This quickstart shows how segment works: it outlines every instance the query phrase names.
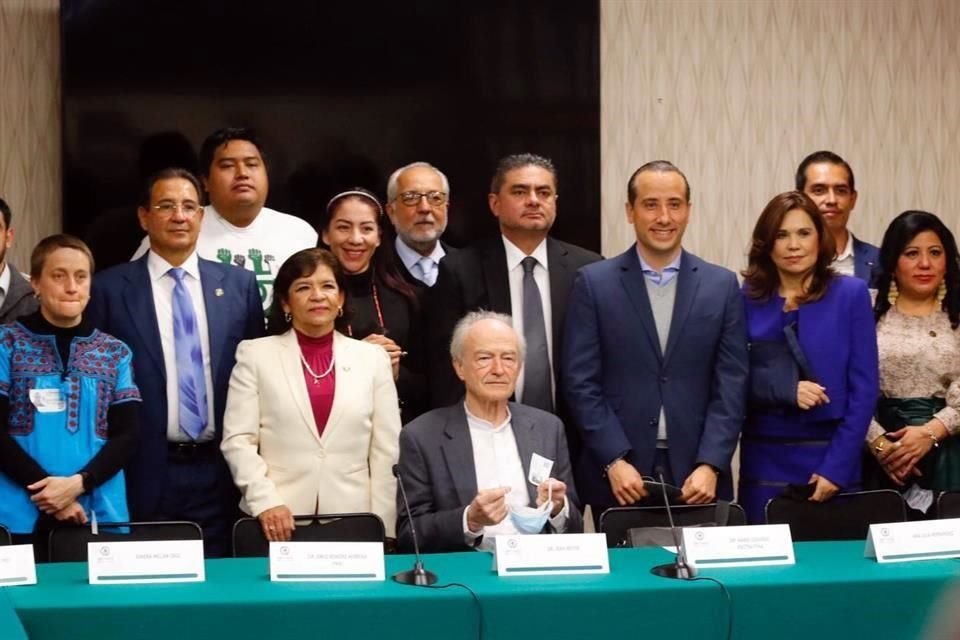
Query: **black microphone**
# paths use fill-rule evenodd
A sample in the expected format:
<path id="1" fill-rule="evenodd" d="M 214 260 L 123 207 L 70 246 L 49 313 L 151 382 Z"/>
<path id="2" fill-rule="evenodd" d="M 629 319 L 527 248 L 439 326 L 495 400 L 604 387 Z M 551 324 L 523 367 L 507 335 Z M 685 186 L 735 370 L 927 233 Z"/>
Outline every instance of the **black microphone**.
<path id="1" fill-rule="evenodd" d="M 679 534 L 672 517 L 672 512 L 667 494 L 663 474 L 659 473 L 659 478 L 671 531 L 677 550 L 677 554 L 674 562 L 656 566 L 651 569 L 651 573 L 658 576 L 667 578 L 687 580 L 695 578 L 697 574 L 696 568 L 687 564 L 685 548 L 683 544 L 682 538 Z"/>
<path id="2" fill-rule="evenodd" d="M 415 563 L 413 569 L 400 572 L 392 576 L 393 580 L 399 583 L 420 586 L 429 586 L 435 584 L 438 580 L 437 574 L 424 569 L 418 543 L 415 526 L 405 491 L 404 485 L 398 464 L 395 464 L 392 469 L 394 475 L 397 479 L 410 529 L 415 553 Z"/>

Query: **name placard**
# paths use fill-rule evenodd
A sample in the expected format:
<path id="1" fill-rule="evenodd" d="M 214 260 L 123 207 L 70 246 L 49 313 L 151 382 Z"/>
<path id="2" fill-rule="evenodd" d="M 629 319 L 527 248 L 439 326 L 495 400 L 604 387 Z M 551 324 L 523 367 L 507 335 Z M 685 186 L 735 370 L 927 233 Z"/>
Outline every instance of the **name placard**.
<path id="1" fill-rule="evenodd" d="M 684 528 L 682 532 L 688 563 L 700 568 L 714 568 L 796 564 L 789 525 L 783 524 L 777 525 L 766 525 Z"/>
<path id="2" fill-rule="evenodd" d="M 385 577 L 385 569 L 383 544 L 378 542 L 271 542 L 269 551 L 270 557 L 270 581 L 383 581 Z"/>
<path id="3" fill-rule="evenodd" d="M 875 524 L 870 526 L 865 549 L 865 557 L 877 559 L 879 563 L 913 561 L 946 558 L 960 557 L 960 519 L 937 520 Z"/>
<path id="4" fill-rule="evenodd" d="M 498 576 L 577 574 L 592 574 L 609 573 L 609 560 L 605 534 L 541 534 L 539 535 L 503 535 L 495 537 L 495 559 Z"/>
<path id="5" fill-rule="evenodd" d="M 185 582 L 201 582 L 205 580 L 205 571 L 202 540 L 176 540 L 171 541 L 88 542 L 88 575 L 90 584 L 131 584 Z"/>
<path id="6" fill-rule="evenodd" d="M 37 583 L 33 545 L 18 545 L 0 546 L 0 586 L 5 587 L 9 586 L 32 585 Z"/>

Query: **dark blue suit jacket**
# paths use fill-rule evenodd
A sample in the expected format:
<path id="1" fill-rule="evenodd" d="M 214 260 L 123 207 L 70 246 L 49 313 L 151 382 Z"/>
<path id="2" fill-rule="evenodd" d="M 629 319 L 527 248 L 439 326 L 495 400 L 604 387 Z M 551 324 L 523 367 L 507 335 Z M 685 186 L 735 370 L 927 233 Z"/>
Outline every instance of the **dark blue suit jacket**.
<path id="1" fill-rule="evenodd" d="M 866 282 L 868 286 L 872 287 L 876 276 L 875 272 L 879 267 L 879 248 L 873 245 L 858 239 L 851 234 L 853 242 L 855 269 L 855 277 Z"/>
<path id="2" fill-rule="evenodd" d="M 718 496 L 732 498 L 730 463 L 744 419 L 748 359 L 743 307 L 735 274 L 684 251 L 681 260 L 674 308 L 666 350 L 663 354 L 636 249 L 634 245 L 620 256 L 581 268 L 569 298 L 562 356 L 562 387 L 582 436 L 586 452 L 577 463 L 577 486 L 584 502 L 603 506 L 616 504 L 603 468 L 626 451 L 626 459 L 643 474 L 652 474 L 660 410 L 664 409 L 668 430 L 670 463 L 677 483 L 682 483 L 698 463 L 707 463 L 721 471 Z"/>
<path id="3" fill-rule="evenodd" d="M 130 511 L 134 519 L 149 519 L 157 507 L 163 492 L 167 457 L 167 420 L 166 375 L 146 254 L 138 260 L 113 267 L 95 275 L 89 304 L 85 313 L 92 325 L 124 341 L 132 349 L 135 378 L 143 399 L 139 448 L 126 473 Z M 229 380 L 235 360 L 236 347 L 240 341 L 262 336 L 264 332 L 262 303 L 254 274 L 241 268 L 200 259 L 199 266 L 208 326 L 216 435 L 220 437 Z"/>

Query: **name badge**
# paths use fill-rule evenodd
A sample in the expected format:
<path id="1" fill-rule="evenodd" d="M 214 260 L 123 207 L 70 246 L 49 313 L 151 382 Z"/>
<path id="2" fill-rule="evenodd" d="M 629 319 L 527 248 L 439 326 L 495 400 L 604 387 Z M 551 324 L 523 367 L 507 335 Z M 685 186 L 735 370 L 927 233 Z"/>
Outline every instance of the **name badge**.
<path id="1" fill-rule="evenodd" d="M 382 543 L 376 542 L 271 542 L 269 551 L 270 557 L 270 577 L 273 582 L 288 581 L 383 581 L 385 577 L 384 548 Z"/>
<path id="2" fill-rule="evenodd" d="M 609 573 L 609 561 L 605 534 L 543 534 L 541 535 L 501 535 L 495 537 L 495 560 L 498 576 L 577 574 L 602 574 Z"/>
<path id="3" fill-rule="evenodd" d="M 30 585 L 37 584 L 33 546 L 29 544 L 21 545 L 0 546 L 0 586 L 4 587 L 9 586 Z"/>
<path id="4" fill-rule="evenodd" d="M 695 527 L 681 529 L 688 563 L 700 568 L 712 568 L 777 565 L 795 565 L 795 558 L 789 524 L 771 525 L 731 526 L 721 527 Z"/>
<path id="5" fill-rule="evenodd" d="M 870 526 L 866 542 L 865 557 L 877 559 L 880 563 L 924 560 L 960 557 L 960 519 L 945 519 L 939 520 L 874 524 Z"/>
<path id="6" fill-rule="evenodd" d="M 530 483 L 538 486 L 550 477 L 554 461 L 544 457 L 536 453 L 532 453 L 530 461 L 528 479 Z"/>
<path id="7" fill-rule="evenodd" d="M 192 582 L 201 582 L 205 580 L 205 571 L 202 540 L 177 540 L 173 541 L 88 542 L 88 575 L 90 584 L 126 584 Z"/>
<path id="8" fill-rule="evenodd" d="M 65 400 L 60 389 L 30 389 L 29 396 L 31 402 L 39 413 L 56 413 L 65 411 Z"/>

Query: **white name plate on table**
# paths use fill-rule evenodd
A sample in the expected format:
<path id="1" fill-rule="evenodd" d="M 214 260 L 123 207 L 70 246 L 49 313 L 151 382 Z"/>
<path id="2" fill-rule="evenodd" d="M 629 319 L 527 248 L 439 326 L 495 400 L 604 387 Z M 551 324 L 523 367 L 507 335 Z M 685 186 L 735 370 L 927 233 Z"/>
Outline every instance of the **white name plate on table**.
<path id="1" fill-rule="evenodd" d="M 500 535 L 495 538 L 495 562 L 499 576 L 577 574 L 594 574 L 609 573 L 609 560 L 605 534 L 539 534 L 537 535 Z"/>
<path id="2" fill-rule="evenodd" d="M 205 580 L 205 571 L 202 540 L 176 540 L 171 541 L 88 542 L 88 572 L 90 584 L 126 584 L 192 582 L 201 582 Z"/>
<path id="3" fill-rule="evenodd" d="M 700 568 L 712 568 L 777 565 L 791 565 L 796 563 L 789 525 L 783 524 L 777 525 L 765 525 L 683 528 L 682 533 L 688 563 Z"/>
<path id="4" fill-rule="evenodd" d="M 945 519 L 939 520 L 874 524 L 870 526 L 865 549 L 865 558 L 875 558 L 881 563 L 936 559 L 960 557 L 960 519 Z"/>
<path id="5" fill-rule="evenodd" d="M 270 581 L 385 581 L 384 547 L 382 543 L 376 542 L 271 542 L 269 551 L 270 555 Z"/>
<path id="6" fill-rule="evenodd" d="M 0 587 L 37 584 L 33 546 L 29 544 L 21 545 L 0 546 Z"/>

